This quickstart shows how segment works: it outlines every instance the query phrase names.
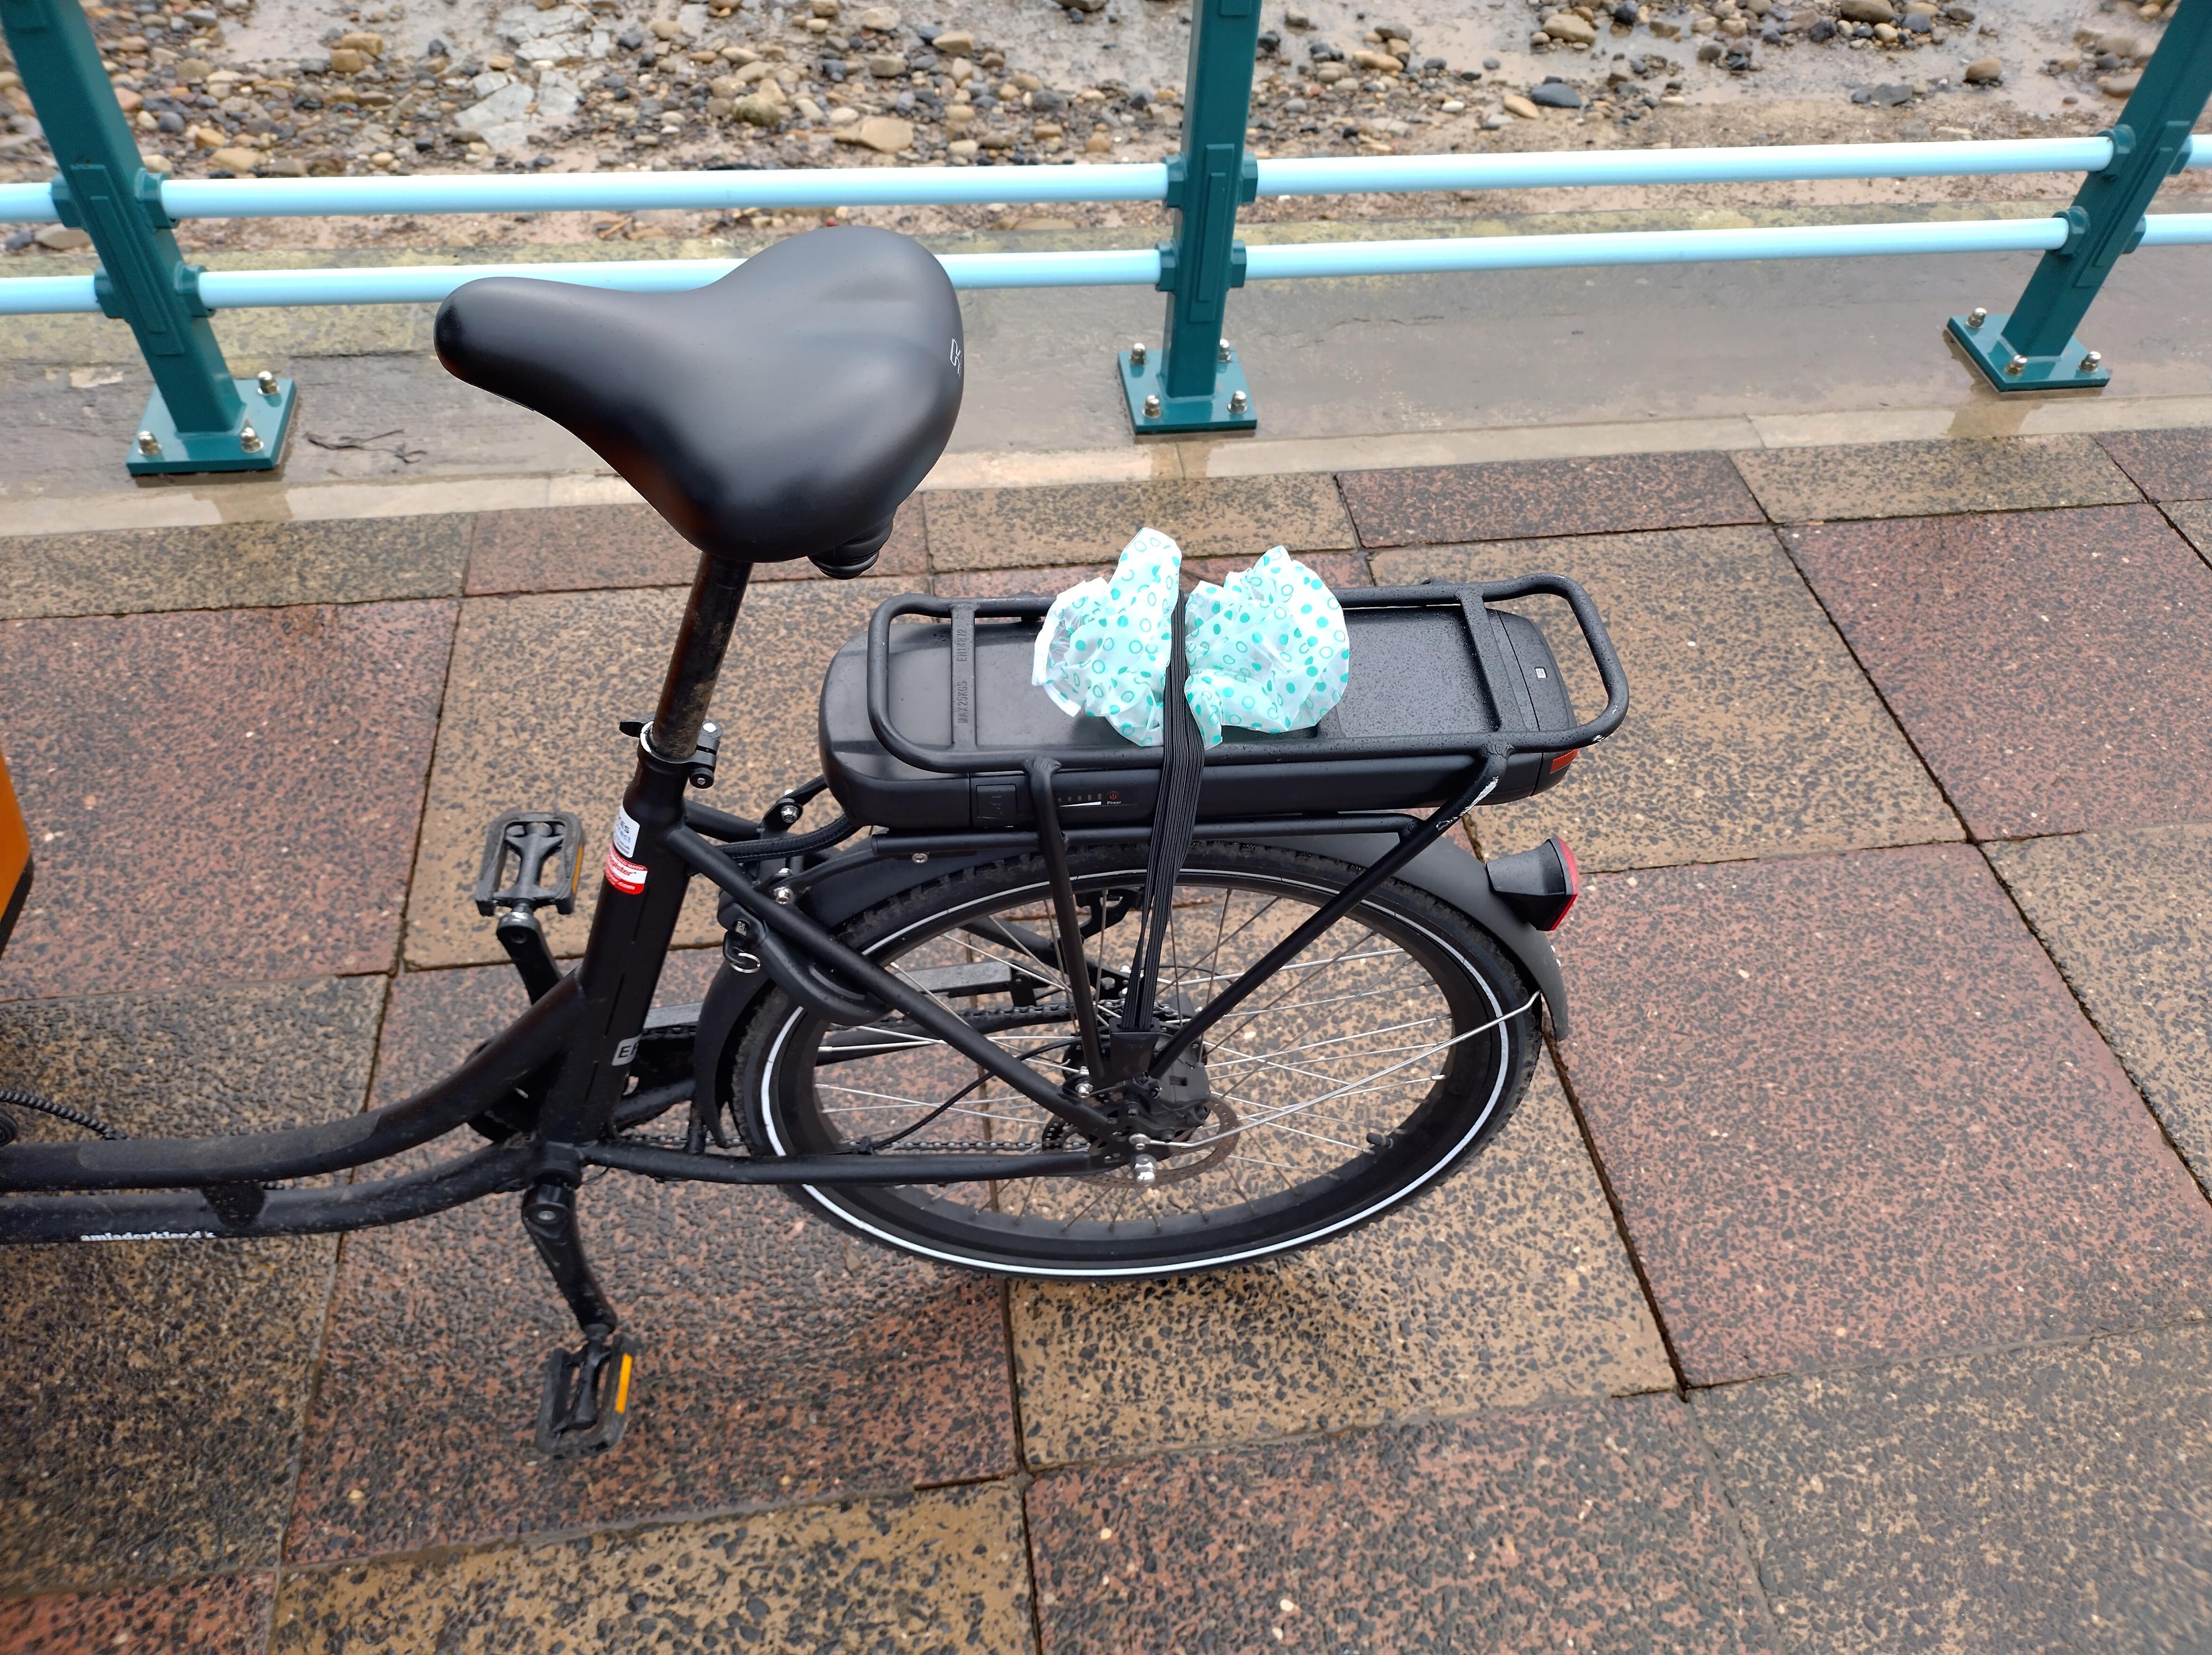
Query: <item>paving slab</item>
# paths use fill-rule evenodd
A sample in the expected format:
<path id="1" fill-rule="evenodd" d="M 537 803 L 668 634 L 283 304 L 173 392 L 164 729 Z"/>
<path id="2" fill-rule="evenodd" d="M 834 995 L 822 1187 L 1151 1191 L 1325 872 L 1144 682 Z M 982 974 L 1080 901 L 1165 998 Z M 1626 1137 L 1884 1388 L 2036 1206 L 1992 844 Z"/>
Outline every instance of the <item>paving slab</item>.
<path id="1" fill-rule="evenodd" d="M 444 601 L 0 622 L 0 737 L 39 857 L 35 886 L 0 967 L 0 999 L 386 970 L 393 958 L 454 618 L 454 605 Z"/>
<path id="2" fill-rule="evenodd" d="M 407 517 L 289 523 L 228 523 L 208 526 L 0 538 L 0 618 L 115 614 L 176 610 L 281 606 L 457 595 L 467 558 L 471 520 L 464 514 L 440 514 Z"/>
<path id="3" fill-rule="evenodd" d="M 2107 832 L 1990 845 L 1989 859 L 2093 1019 L 2112 1047 L 2201 1182 L 2212 1188 L 2212 827 L 2187 826 Z"/>
<path id="4" fill-rule="evenodd" d="M 1563 1062 L 1686 1378 L 1698 1385 L 2154 1323 L 2212 1311 L 2212 1211 L 1977 853 L 1964 847 L 1936 847 L 1651 872 L 1593 879 L 1561 943 L 1577 1024 Z"/>
<path id="5" fill-rule="evenodd" d="M 2163 508 L 2166 516 L 2186 538 L 2202 557 L 2212 563 L 2212 501 L 2171 502 Z"/>
<path id="6" fill-rule="evenodd" d="M 258 1655 L 266 1648 L 276 1578 L 271 1573 L 221 1577 L 113 1593 L 69 1594 L 0 1600 L 0 1648 L 35 1655 L 117 1655 L 118 1651 L 158 1652 L 160 1655 Z"/>
<path id="7" fill-rule="evenodd" d="M 1363 545 L 1369 549 L 1762 522 L 1765 516 L 1725 454 L 1717 453 L 1607 455 L 1589 458 L 1345 472 L 1338 478 Z"/>
<path id="8" fill-rule="evenodd" d="M 1279 543 L 1294 553 L 1353 549 L 1358 544 L 1333 478 L 1326 474 L 1174 480 L 936 492 L 927 502 L 931 564 L 937 570 L 1110 564 L 1140 527 L 1151 526 L 1175 539 L 1189 558 L 1222 557 L 1249 563 Z"/>
<path id="9" fill-rule="evenodd" d="M 2069 435 L 1870 443 L 1851 446 L 1750 450 L 1735 453 L 1735 463 L 1769 518 L 1788 523 L 2021 511 L 2134 502 L 2142 496 L 2092 436 Z"/>
<path id="10" fill-rule="evenodd" d="M 1441 1188 L 1376 1225 L 1271 1265 L 1111 1287 L 1016 1282 L 1010 1302 L 1025 1454 L 1030 1464 L 1065 1463 L 1194 1444 L 1244 1441 L 1392 1420 L 1522 1406 L 1549 1398 L 1671 1389 L 1673 1372 L 1565 1097 L 1546 1061 L 1528 1099 L 1492 1145 Z"/>
<path id="11" fill-rule="evenodd" d="M 550 1350 L 576 1344 L 578 1333 L 527 1241 L 514 1196 L 495 1196 L 424 1220 L 348 1237 L 302 1464 L 287 1560 L 317 1562 L 1005 1475 L 1015 1468 L 1012 1403 L 1000 1288 L 848 1239 L 775 1190 L 742 1190 L 609 1175 L 580 1196 L 584 1239 L 608 1293 L 642 1344 L 629 1431 L 616 1454 L 583 1461 L 541 1459 L 532 1439 L 543 1365 Z M 397 982 L 380 1052 L 380 1102 L 448 1069 L 525 1003 L 514 972 L 505 967 L 404 975 Z M 713 963 L 696 952 L 676 962 L 663 999 L 696 997 Z"/>
<path id="12" fill-rule="evenodd" d="M 273 1649 L 291 1655 L 386 1649 L 495 1655 L 518 1651 L 650 1650 L 678 1655 L 726 1651 L 912 1651 L 917 1655 L 1027 1655 L 1033 1644 L 1018 1495 L 1003 1483 L 915 1495 L 583 1536 L 540 1546 L 466 1551 L 287 1574 L 276 1604 Z"/>
<path id="13" fill-rule="evenodd" d="M 634 745 L 615 728 L 620 718 L 650 715 L 684 609 L 683 591 L 652 590 L 471 599 L 463 606 L 408 913 L 407 958 L 412 965 L 439 966 L 502 959 L 490 928 L 469 899 L 489 823 L 510 808 L 545 807 L 574 810 L 586 826 L 585 879 L 574 916 L 540 916 L 556 952 L 580 953 L 595 904 L 607 829 L 634 765 Z M 732 641 L 713 710 L 725 729 L 712 804 L 755 817 L 784 789 L 819 772 L 817 707 L 823 675 L 836 648 L 864 628 L 874 606 L 909 583 L 872 580 L 765 584 L 749 592 Z M 694 946 L 718 939 L 711 889 L 696 880 L 677 939 Z"/>
<path id="14" fill-rule="evenodd" d="M 2204 1488 L 2212 1469 L 2212 1333 L 2200 1325 L 1692 1393 L 1692 1402 L 1788 1646 L 1823 1655 L 2058 1655 L 2086 1651 L 2168 1655 L 2202 1649 L 2212 1617 L 2212 1543 L 2207 1541 Z"/>
<path id="15" fill-rule="evenodd" d="M 1377 581 L 1480 581 L 1547 569 L 1569 575 L 1589 589 L 1623 661 L 1632 696 L 1628 720 L 1616 737 L 1583 754 L 1556 788 L 1534 800 L 1477 813 L 1485 852 L 1520 849 L 1555 831 L 1564 832 L 1586 868 L 1601 869 L 1958 838 L 1959 824 L 1769 529 L 1727 527 L 1377 552 L 1371 559 Z M 1515 605 L 1546 627 L 1578 711 L 1594 715 L 1605 699 L 1565 604 L 1547 599 Z"/>
<path id="16" fill-rule="evenodd" d="M 939 573 L 931 578 L 931 590 L 938 596 L 975 597 L 1032 593 L 1048 597 L 1085 580 L 1110 575 L 1116 564 L 1109 561 L 1090 564 L 1008 569 L 966 570 Z M 1370 585 L 1364 557 L 1356 553 L 1316 552 L 1303 554 L 1299 559 L 1331 587 L 1339 588 Z M 1221 583 L 1231 574 L 1251 567 L 1255 558 L 1185 558 L 1181 572 L 1185 590 L 1202 579 Z"/>
<path id="17" fill-rule="evenodd" d="M 490 511 L 477 515 L 466 590 L 472 594 L 690 585 L 698 560 L 698 551 L 678 534 L 653 508 L 639 503 Z M 927 540 L 921 496 L 903 503 L 872 574 L 919 579 L 927 570 Z M 822 578 L 810 560 L 801 558 L 754 566 L 753 581 Z"/>
<path id="18" fill-rule="evenodd" d="M 2148 498 L 2156 502 L 2212 500 L 2212 430 L 2199 427 L 2164 430 L 2115 432 L 2101 435 L 2097 441 Z"/>
<path id="19" fill-rule="evenodd" d="M 1785 536 L 1793 556 L 1976 837 L 2001 838 L 2203 818 L 2212 807 L 2212 745 L 2202 738 L 2212 715 L 2212 571 L 2149 505 L 2128 508 L 1928 519 L 1800 528 Z"/>
<path id="20" fill-rule="evenodd" d="M 1028 1496 L 1044 1655 L 1167 1650 L 1469 1650 L 1526 1652 L 1735 1652 L 1771 1647 L 1753 1584 L 1682 1404 L 1671 1396 L 1634 1397 L 1246 1449 L 1166 1457 L 1040 1477 Z"/>
<path id="21" fill-rule="evenodd" d="M 270 1569 L 276 1562 L 337 1243 L 331 1238 L 9 1248 L 0 1272 L 8 1337 L 0 1342 L 0 1385 L 9 1398 L 11 1447 L 0 1463 L 0 1593 L 94 1590 L 200 1573 Z M 380 977 L 19 1004 L 0 1007 L 0 1080 L 95 1113 L 134 1135 L 262 1130 L 341 1117 L 362 1107 L 385 992 Z M 75 1135 L 59 1123 L 27 1116 L 25 1136 Z"/>

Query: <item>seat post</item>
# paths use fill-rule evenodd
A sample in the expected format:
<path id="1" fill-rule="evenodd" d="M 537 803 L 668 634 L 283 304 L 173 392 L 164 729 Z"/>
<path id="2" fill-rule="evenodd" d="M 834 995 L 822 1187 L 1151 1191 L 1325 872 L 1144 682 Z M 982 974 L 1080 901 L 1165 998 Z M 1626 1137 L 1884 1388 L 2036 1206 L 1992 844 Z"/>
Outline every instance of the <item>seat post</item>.
<path id="1" fill-rule="evenodd" d="M 702 554 L 655 713 L 646 738 L 653 755 L 678 764 L 688 761 L 696 749 L 712 695 L 749 579 L 750 563 Z"/>

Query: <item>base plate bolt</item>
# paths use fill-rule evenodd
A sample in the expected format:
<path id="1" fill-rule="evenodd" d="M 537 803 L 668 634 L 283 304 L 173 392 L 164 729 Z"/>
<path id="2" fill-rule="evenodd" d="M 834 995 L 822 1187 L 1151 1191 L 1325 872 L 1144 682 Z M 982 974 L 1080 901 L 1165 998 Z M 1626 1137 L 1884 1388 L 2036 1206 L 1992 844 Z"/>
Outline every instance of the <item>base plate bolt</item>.
<path id="1" fill-rule="evenodd" d="M 2079 369 L 2083 373 L 2094 373 L 2099 371 L 2102 366 L 2101 353 L 2094 350 L 2085 351 Z"/>
<path id="2" fill-rule="evenodd" d="M 141 453 L 149 455 L 158 454 L 161 451 L 161 442 L 150 430 L 141 429 L 136 435 L 136 444 Z"/>
<path id="3" fill-rule="evenodd" d="M 2023 355 L 2015 355 L 2006 363 L 2004 370 L 2008 375 L 2017 376 L 2023 373 L 2027 364 L 2027 359 Z"/>
<path id="4" fill-rule="evenodd" d="M 246 425 L 240 428 L 240 441 L 242 450 L 248 453 L 258 452 L 263 447 L 262 440 L 253 427 Z"/>
<path id="5" fill-rule="evenodd" d="M 277 376 L 271 370 L 263 369 L 256 375 L 257 386 L 264 397 L 275 398 L 279 392 Z"/>
<path id="6" fill-rule="evenodd" d="M 1966 324 L 1969 329 L 1978 329 L 1986 320 L 1988 313 L 1985 308 L 1977 307 L 1970 312 L 1966 318 Z"/>
<path id="7" fill-rule="evenodd" d="M 1143 408 L 1144 417 L 1152 419 L 1159 417 L 1162 411 L 1160 399 L 1157 394 L 1148 394 L 1144 400 Z"/>
<path id="8" fill-rule="evenodd" d="M 1249 398 L 1245 392 L 1240 389 L 1231 392 L 1229 400 L 1229 410 L 1233 414 L 1241 415 L 1245 412 L 1249 405 Z"/>
<path id="9" fill-rule="evenodd" d="M 1222 339 L 1218 345 L 1218 360 L 1220 363 L 1226 364 L 1231 361 L 1232 354 L 1231 344 L 1226 339 Z"/>
<path id="10" fill-rule="evenodd" d="M 1146 364 L 1147 348 L 1144 342 L 1139 341 L 1132 343 L 1129 350 L 1129 359 L 1132 366 L 1140 367 Z"/>

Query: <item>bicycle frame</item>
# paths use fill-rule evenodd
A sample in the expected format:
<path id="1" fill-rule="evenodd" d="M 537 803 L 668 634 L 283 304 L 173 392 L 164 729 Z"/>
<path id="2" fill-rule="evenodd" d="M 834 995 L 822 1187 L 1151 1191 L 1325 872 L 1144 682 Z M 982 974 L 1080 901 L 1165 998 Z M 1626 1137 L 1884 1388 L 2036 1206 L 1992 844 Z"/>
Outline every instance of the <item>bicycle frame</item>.
<path id="1" fill-rule="evenodd" d="M 689 789 L 714 761 L 706 712 L 746 588 L 750 565 L 702 557 L 653 720 L 642 728 L 619 820 L 632 838 L 609 852 L 624 876 L 604 878 L 582 960 L 453 1073 L 401 1102 L 335 1122 L 263 1133 L 199 1138 L 22 1142 L 0 1147 L 0 1243 L 220 1238 L 341 1232 L 410 1220 L 501 1191 L 574 1189 L 586 1166 L 722 1183 L 926 1183 L 1089 1175 L 1127 1166 L 1135 1150 L 1114 1116 L 1012 1057 L 938 999 L 846 946 L 795 897 L 822 870 L 793 869 L 811 835 L 777 838 L 763 826 L 689 802 Z M 695 874 L 713 882 L 755 929 L 775 980 L 798 996 L 852 995 L 806 972 L 811 963 L 902 1016 L 1073 1128 L 1087 1148 L 1042 1153 L 860 1153 L 766 1159 L 712 1153 L 696 1123 L 685 1150 L 616 1141 L 618 1132 L 688 1099 L 690 1085 L 624 1096 L 690 880 Z M 1503 735 L 1486 741 L 1459 794 L 1427 817 L 1373 814 L 1202 824 L 1201 839 L 1395 834 L 1370 865 L 1166 1041 L 1147 1072 L 1158 1078 L 1217 1019 L 1387 880 L 1402 872 L 1496 786 L 1506 759 L 1527 744 Z M 1035 831 L 880 837 L 829 865 L 881 855 L 989 857 L 1039 851 L 1064 885 L 1068 846 L 1141 841 L 1146 828 L 1062 829 L 1050 785 L 1058 764 L 1048 757 L 1029 765 L 1042 818 Z M 510 1107 L 520 1094 L 533 1104 L 526 1129 L 424 1171 L 371 1182 L 270 1190 L 266 1184 L 349 1171 L 411 1150 Z M 1626 709 L 1626 691 L 1601 625 L 1592 637 L 1609 705 L 1571 734 L 1581 745 L 1616 728 Z M 788 858 L 764 885 L 709 841 L 739 841 L 756 867 Z M 1556 971 L 1543 974 L 1557 1007 Z"/>

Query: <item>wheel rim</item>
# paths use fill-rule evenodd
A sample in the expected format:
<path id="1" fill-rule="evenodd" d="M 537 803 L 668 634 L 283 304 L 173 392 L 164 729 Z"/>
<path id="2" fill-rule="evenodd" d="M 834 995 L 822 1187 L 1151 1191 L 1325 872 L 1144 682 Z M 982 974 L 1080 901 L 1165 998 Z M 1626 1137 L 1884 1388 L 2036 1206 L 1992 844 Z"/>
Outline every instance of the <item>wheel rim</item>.
<path id="1" fill-rule="evenodd" d="M 1142 1190 L 1132 1172 L 969 1186 L 806 1187 L 806 1194 L 846 1222 L 903 1249 L 974 1268 L 1071 1277 L 1110 1277 L 1235 1263 L 1306 1244 L 1407 1198 L 1459 1155 L 1495 1115 L 1516 1073 L 1518 1014 L 1463 952 L 1413 914 L 1371 902 L 1334 926 L 1201 1041 L 1206 1077 L 1222 1106 L 1180 1136 L 1190 1148 L 1161 1155 L 1157 1183 Z M 818 1153 L 896 1137 L 901 1149 L 1038 1142 L 1052 1117 L 937 1043 L 893 1020 L 842 1036 L 794 1007 L 781 1016 L 751 1100 L 773 1153 Z M 1200 867 L 1182 876 L 1162 960 L 1160 1002 L 1185 1016 L 1334 892 L 1328 885 L 1273 874 Z M 867 946 L 869 955 L 912 982 L 943 983 L 951 966 L 992 967 L 1040 1000 L 1066 984 L 1051 966 L 976 926 L 988 916 L 1034 940 L 1052 934 L 1048 889 L 1039 878 L 915 919 Z M 1065 1013 L 994 1033 L 999 1044 L 1055 1078 L 1077 1062 L 1078 1031 Z M 1089 941 L 1091 962 L 1125 965 L 1136 922 L 1127 916 Z M 1119 867 L 1078 875 L 1085 904 L 1140 879 L 1141 870 Z M 1006 1006 L 1018 995 L 943 994 L 954 1007 Z M 823 1035 L 848 1042 L 824 1062 Z"/>

